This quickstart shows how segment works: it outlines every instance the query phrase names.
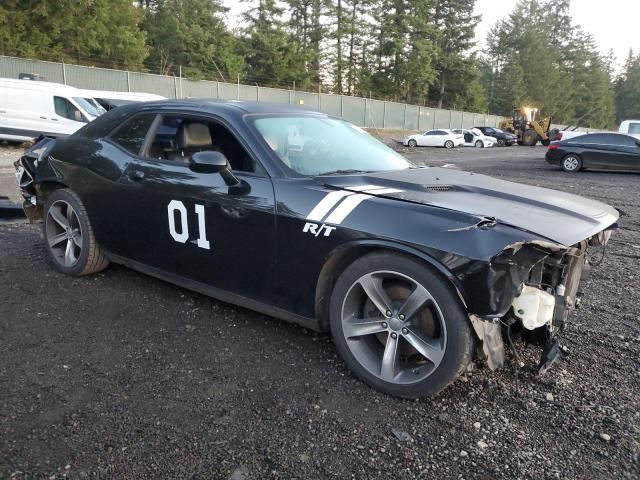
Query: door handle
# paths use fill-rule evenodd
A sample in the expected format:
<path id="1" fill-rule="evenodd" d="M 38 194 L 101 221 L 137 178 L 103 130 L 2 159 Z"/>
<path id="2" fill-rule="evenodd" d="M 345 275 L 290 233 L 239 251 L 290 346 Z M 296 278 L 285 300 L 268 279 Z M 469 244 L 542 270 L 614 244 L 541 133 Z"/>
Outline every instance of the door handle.
<path id="1" fill-rule="evenodd" d="M 41 116 L 38 118 L 46 120 L 47 118 L 45 116 Z"/>
<path id="2" fill-rule="evenodd" d="M 129 178 L 133 181 L 140 181 L 145 177 L 145 173 L 143 171 L 139 170 L 134 170 L 130 173 Z"/>

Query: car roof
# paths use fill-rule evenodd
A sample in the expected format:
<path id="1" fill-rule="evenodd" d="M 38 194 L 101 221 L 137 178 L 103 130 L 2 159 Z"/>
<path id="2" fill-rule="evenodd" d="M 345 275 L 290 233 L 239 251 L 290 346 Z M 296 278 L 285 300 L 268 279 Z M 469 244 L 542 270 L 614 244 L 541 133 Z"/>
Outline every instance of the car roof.
<path id="1" fill-rule="evenodd" d="M 172 99 L 147 102 L 137 105 L 148 107 L 174 109 L 178 109 L 182 108 L 193 109 L 214 113 L 223 111 L 229 114 L 243 115 L 246 114 L 295 114 L 314 115 L 328 117 L 326 114 L 295 105 L 277 103 L 237 100 L 228 100 L 195 98 L 193 99 Z"/>
<path id="2" fill-rule="evenodd" d="M 97 90 L 79 89 L 84 95 L 95 98 L 101 98 L 119 100 L 145 101 L 158 100 L 166 100 L 166 97 L 155 94 L 143 92 L 121 92 Z"/>
<path id="3" fill-rule="evenodd" d="M 0 84 L 4 87 L 15 86 L 13 87 L 29 90 L 33 90 L 50 92 L 65 93 L 69 95 L 73 95 L 80 96 L 80 90 L 71 86 L 52 82 L 28 80 L 20 79 L 0 78 Z"/>

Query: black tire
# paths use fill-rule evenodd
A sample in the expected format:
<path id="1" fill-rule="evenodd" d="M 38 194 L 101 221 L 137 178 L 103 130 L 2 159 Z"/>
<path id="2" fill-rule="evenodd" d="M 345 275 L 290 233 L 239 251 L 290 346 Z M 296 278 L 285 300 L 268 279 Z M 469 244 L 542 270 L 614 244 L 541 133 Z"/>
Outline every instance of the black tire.
<path id="1" fill-rule="evenodd" d="M 417 147 L 417 141 L 414 139 L 410 139 L 408 142 L 408 146 L 411 147 Z"/>
<path id="2" fill-rule="evenodd" d="M 484 144 L 481 140 L 477 140 L 474 145 L 476 149 L 477 148 L 484 148 Z"/>
<path id="3" fill-rule="evenodd" d="M 532 129 L 529 129 L 524 132 L 523 131 L 522 140 L 523 145 L 528 146 L 535 146 L 539 139 L 538 135 L 536 131 Z"/>
<path id="4" fill-rule="evenodd" d="M 77 276 L 87 275 L 101 271 L 108 266 L 109 261 L 95 239 L 91 224 L 86 210 L 79 197 L 72 191 L 68 189 L 60 189 L 53 192 L 47 200 L 44 211 L 43 220 L 43 233 L 47 252 L 50 259 L 59 270 L 68 275 Z M 51 245 L 55 240 L 55 228 L 56 224 L 52 210 L 68 208 L 67 206 L 72 206 L 72 212 L 70 216 L 67 209 L 67 220 L 69 216 L 74 218 L 76 228 L 71 230 L 80 233 L 77 244 L 71 246 L 79 253 L 75 256 L 75 261 L 65 265 L 66 258 L 60 258 L 59 250 L 53 250 L 57 245 Z M 64 228 L 57 224 L 60 231 L 59 235 L 63 235 Z M 66 241 L 71 243 L 71 238 Z"/>
<path id="5" fill-rule="evenodd" d="M 562 160 L 560 165 L 563 171 L 571 173 L 575 173 L 580 171 L 583 167 L 582 159 L 579 155 L 575 154 L 567 154 Z"/>
<path id="6" fill-rule="evenodd" d="M 444 146 L 445 148 L 450 149 L 454 148 L 455 145 L 454 145 L 453 141 L 449 140 L 445 142 Z"/>
<path id="7" fill-rule="evenodd" d="M 505 145 L 505 140 L 503 139 L 498 139 L 497 141 L 497 145 L 500 147 L 504 147 Z"/>
<path id="8" fill-rule="evenodd" d="M 436 394 L 454 381 L 464 370 L 472 359 L 475 343 L 468 317 L 458 297 L 447 281 L 422 263 L 401 254 L 381 252 L 369 254 L 356 260 L 344 270 L 338 279 L 330 297 L 330 323 L 332 335 L 338 351 L 345 362 L 355 375 L 372 387 L 390 395 L 406 398 L 414 398 Z M 357 358 L 359 345 L 366 340 L 372 347 L 386 351 L 386 344 L 394 334 L 391 330 L 392 321 L 405 320 L 399 313 L 401 306 L 389 319 L 388 329 L 381 333 L 356 335 L 347 339 L 344 327 L 352 316 L 345 314 L 349 305 L 359 305 L 358 300 L 354 301 L 353 296 L 357 289 L 369 299 L 359 281 L 379 273 L 386 274 L 396 272 L 417 282 L 416 286 L 424 287 L 435 301 L 439 317 L 432 316 L 432 322 L 445 323 L 438 336 L 445 338 L 440 353 L 439 364 L 434 362 L 427 376 L 416 381 L 386 381 L 381 378 L 383 366 L 379 367 L 379 374 L 375 374 Z M 420 322 L 425 310 L 435 311 L 425 305 L 404 322 L 410 329 L 417 328 L 415 322 Z M 401 337 L 396 325 L 398 340 L 393 342 L 400 353 L 409 344 L 403 327 Z M 418 374 L 410 365 L 407 369 L 400 371 L 399 375 Z M 388 319 L 376 309 L 376 322 Z M 387 298 L 391 299 L 393 286 L 386 286 Z M 375 366 L 378 359 L 371 356 L 371 361 Z M 403 303 L 407 299 L 401 299 L 393 308 Z M 384 336 L 384 343 L 379 339 L 380 334 Z M 364 310 L 361 315 L 369 315 Z"/>

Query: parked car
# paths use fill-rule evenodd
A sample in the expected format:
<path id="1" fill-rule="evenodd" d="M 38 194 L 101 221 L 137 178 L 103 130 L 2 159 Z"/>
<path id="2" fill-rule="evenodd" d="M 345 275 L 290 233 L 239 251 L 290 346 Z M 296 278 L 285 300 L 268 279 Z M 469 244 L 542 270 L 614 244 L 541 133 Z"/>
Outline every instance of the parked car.
<path id="1" fill-rule="evenodd" d="M 628 134 L 640 139 L 640 120 L 626 120 L 621 123 L 619 129 L 619 133 Z"/>
<path id="2" fill-rule="evenodd" d="M 504 340 L 512 330 L 544 346 L 540 367 L 549 367 L 558 351 L 557 336 L 580 297 L 580 276 L 586 261 L 586 249 L 606 244 L 617 221 L 619 212 L 607 205 L 578 196 L 451 169 L 417 167 L 358 127 L 318 112 L 306 111 L 294 106 L 238 101 L 175 100 L 125 105 L 112 110 L 65 139 L 43 139 L 15 164 L 27 216 L 43 220 L 44 247 L 53 265 L 66 274 L 77 276 L 101 271 L 112 261 L 190 289 L 320 331 L 330 331 L 340 356 L 358 377 L 381 391 L 406 398 L 434 394 L 455 380 L 479 351 L 492 369 L 505 362 Z M 304 141 L 303 149 L 289 149 L 288 140 Z M 219 325 L 223 331 L 234 327 L 228 323 Z"/>
<path id="3" fill-rule="evenodd" d="M 486 126 L 479 126 L 477 127 L 473 127 L 479 130 L 485 135 L 490 136 L 496 139 L 497 146 L 510 146 L 514 145 L 517 141 L 517 136 L 509 132 L 504 131 L 498 128 Z"/>
<path id="4" fill-rule="evenodd" d="M 458 134 L 462 134 L 464 138 L 464 146 L 470 147 L 481 148 L 489 148 L 494 146 L 497 142 L 496 138 L 484 135 L 481 131 L 475 128 L 467 130 L 457 129 L 452 130 L 453 133 Z"/>
<path id="5" fill-rule="evenodd" d="M 583 169 L 612 170 L 623 171 L 640 171 L 640 140 L 629 135 L 614 133 L 593 133 L 557 142 L 553 142 L 548 148 L 546 155 L 547 162 L 553 165 L 559 165 L 565 172 L 577 172 Z"/>
<path id="6" fill-rule="evenodd" d="M 90 99 L 85 98 L 81 91 L 72 87 L 50 82 L 13 79 L 0 79 L 0 139 L 15 141 L 28 141 L 41 135 L 59 136 L 71 134 L 98 116 L 102 113 Z"/>
<path id="7" fill-rule="evenodd" d="M 116 92 L 96 90 L 82 90 L 87 97 L 94 98 L 101 107 L 106 111 L 108 111 L 114 108 L 134 102 L 139 102 L 159 100 L 165 100 L 166 97 L 154 94 L 139 92 Z"/>
<path id="8" fill-rule="evenodd" d="M 404 138 L 403 145 L 411 147 L 422 146 L 426 146 L 450 148 L 461 146 L 464 144 L 464 138 L 462 134 L 456 134 L 447 129 L 433 129 L 421 134 L 410 135 Z"/>

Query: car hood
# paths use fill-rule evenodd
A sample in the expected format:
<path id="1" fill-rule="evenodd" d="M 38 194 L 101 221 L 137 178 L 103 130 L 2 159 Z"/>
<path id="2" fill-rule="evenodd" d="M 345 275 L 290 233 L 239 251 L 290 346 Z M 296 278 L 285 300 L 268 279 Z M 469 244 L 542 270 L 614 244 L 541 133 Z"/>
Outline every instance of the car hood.
<path id="1" fill-rule="evenodd" d="M 491 217 L 504 224 L 529 232 L 565 246 L 571 246 L 613 225 L 619 217 L 618 211 L 609 205 L 582 197 L 558 191 L 500 180 L 488 176 L 444 168 L 415 168 L 404 170 L 358 175 L 319 177 L 319 181 L 330 187 L 361 192 L 372 195 L 462 212 L 481 217 Z M 375 187 L 384 188 L 377 195 Z"/>

